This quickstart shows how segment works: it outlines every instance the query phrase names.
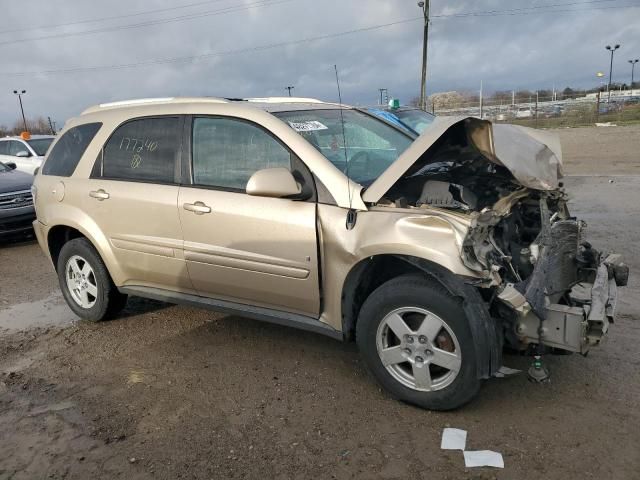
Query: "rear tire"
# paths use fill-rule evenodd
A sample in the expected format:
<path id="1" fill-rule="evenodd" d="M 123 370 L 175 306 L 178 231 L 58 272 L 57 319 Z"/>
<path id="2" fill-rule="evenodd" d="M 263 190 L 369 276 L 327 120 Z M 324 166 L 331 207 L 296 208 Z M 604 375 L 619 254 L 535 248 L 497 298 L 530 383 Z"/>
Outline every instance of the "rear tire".
<path id="1" fill-rule="evenodd" d="M 57 266 L 57 272 L 61 289 L 66 302 L 76 315 L 83 319 L 96 322 L 115 316 L 119 312 L 125 307 L 127 300 L 127 295 L 120 293 L 112 280 L 104 263 L 91 243 L 85 238 L 76 238 L 64 244 L 58 257 Z"/>
<path id="2" fill-rule="evenodd" d="M 367 367 L 380 384 L 395 398 L 423 408 L 435 410 L 451 410 L 466 404 L 478 393 L 481 383 L 476 372 L 476 353 L 469 323 L 460 301 L 447 292 L 441 284 L 424 276 L 411 274 L 397 277 L 385 283 L 371 293 L 362 306 L 356 328 L 356 341 Z"/>

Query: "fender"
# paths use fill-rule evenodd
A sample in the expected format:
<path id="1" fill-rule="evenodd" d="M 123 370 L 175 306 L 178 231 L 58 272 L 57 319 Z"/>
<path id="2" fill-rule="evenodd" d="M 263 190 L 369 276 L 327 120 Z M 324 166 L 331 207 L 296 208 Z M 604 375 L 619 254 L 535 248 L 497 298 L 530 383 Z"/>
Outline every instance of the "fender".
<path id="1" fill-rule="evenodd" d="M 58 205 L 55 211 L 55 216 L 47 217 L 48 223 L 44 232 L 45 240 L 48 248 L 50 231 L 57 227 L 67 227 L 72 228 L 80 232 L 94 247 L 100 256 L 115 284 L 118 285 L 122 280 L 123 274 L 115 260 L 110 242 L 92 218 L 77 208 L 66 205 Z"/>
<path id="2" fill-rule="evenodd" d="M 475 287 L 463 281 L 462 277 L 454 274 L 439 265 L 420 258 L 407 256 L 394 256 L 397 258 L 424 272 L 437 281 L 451 294 L 461 299 L 464 311 L 469 321 L 476 347 L 477 367 L 478 378 L 489 379 L 502 365 L 502 337 L 499 324 L 492 318 L 485 302 Z"/>

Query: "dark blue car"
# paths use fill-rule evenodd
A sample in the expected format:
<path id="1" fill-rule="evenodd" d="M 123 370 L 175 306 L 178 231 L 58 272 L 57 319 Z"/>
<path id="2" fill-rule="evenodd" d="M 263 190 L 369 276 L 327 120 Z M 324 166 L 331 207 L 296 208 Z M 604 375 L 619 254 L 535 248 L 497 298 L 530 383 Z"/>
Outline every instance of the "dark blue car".
<path id="1" fill-rule="evenodd" d="M 33 202 L 31 188 L 33 181 L 33 176 L 15 169 L 15 164 L 9 163 L 7 164 L 0 162 L 0 241 L 10 237 L 16 237 L 33 233 L 32 224 L 36 217 Z"/>

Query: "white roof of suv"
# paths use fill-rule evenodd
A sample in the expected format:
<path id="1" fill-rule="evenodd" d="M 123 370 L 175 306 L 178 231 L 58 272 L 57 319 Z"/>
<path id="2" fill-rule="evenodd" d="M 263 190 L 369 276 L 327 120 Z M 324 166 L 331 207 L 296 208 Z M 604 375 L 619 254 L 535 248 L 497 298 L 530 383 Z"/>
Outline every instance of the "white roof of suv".
<path id="1" fill-rule="evenodd" d="M 190 104 L 197 103 L 201 104 L 206 103 L 218 104 L 227 103 L 241 103 L 248 106 L 271 112 L 280 111 L 306 109 L 331 108 L 340 108 L 340 104 L 324 102 L 320 100 L 312 98 L 296 97 L 274 97 L 252 98 L 229 98 L 207 97 L 162 97 L 160 98 L 151 98 L 135 99 L 104 103 L 90 107 L 83 111 L 82 115 L 108 110 L 124 108 L 131 108 L 140 106 L 159 105 L 163 105 Z M 343 105 L 344 108 L 352 108 L 348 106 Z"/>

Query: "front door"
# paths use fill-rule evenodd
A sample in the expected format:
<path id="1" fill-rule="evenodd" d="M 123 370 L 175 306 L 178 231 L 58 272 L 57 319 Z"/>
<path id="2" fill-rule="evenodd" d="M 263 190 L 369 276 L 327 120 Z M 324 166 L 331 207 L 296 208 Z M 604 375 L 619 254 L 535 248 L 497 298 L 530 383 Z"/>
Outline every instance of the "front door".
<path id="1" fill-rule="evenodd" d="M 180 172 L 181 117 L 156 117 L 131 120 L 117 128 L 106 143 L 97 160 L 90 179 L 77 183 L 77 194 L 84 196 L 83 207 L 94 220 L 109 241 L 117 264 L 123 272 L 123 282 L 125 286 L 143 286 L 190 293 L 193 289 L 187 273 L 182 250 L 182 234 L 177 206 Z"/>
<path id="2" fill-rule="evenodd" d="M 251 123 L 236 119 L 217 117 L 193 118 L 191 140 L 192 174 L 193 185 L 180 187 L 178 203 L 184 238 L 184 253 L 190 277 L 199 295 L 312 316 L 319 315 L 318 252 L 316 234 L 316 206 L 314 201 L 249 196 L 245 192 L 247 182 L 253 173 L 263 168 L 282 167 L 292 169 L 292 153 L 267 131 Z"/>

